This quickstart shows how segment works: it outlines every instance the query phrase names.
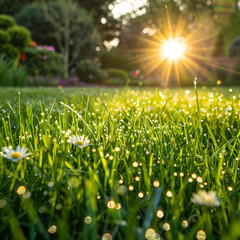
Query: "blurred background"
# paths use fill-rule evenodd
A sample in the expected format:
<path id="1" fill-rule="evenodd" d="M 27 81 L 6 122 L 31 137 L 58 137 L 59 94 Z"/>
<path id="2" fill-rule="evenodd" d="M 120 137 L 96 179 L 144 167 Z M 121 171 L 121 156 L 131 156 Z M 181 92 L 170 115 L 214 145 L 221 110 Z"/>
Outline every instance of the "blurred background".
<path id="1" fill-rule="evenodd" d="M 91 86 L 95 85 L 114 86 L 128 85 L 133 86 L 158 86 L 162 87 L 191 86 L 196 77 L 199 83 L 208 86 L 214 85 L 217 81 L 224 85 L 240 85 L 240 0 L 74 0 L 20 0 L 0 0 L 0 86 Z"/>

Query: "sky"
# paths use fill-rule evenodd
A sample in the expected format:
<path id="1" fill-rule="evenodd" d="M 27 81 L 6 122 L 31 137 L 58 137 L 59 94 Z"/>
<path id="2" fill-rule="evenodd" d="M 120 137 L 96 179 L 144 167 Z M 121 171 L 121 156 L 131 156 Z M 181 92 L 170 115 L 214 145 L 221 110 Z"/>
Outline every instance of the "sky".
<path id="1" fill-rule="evenodd" d="M 115 5 L 111 5 L 109 6 L 110 10 L 112 10 L 113 15 L 115 18 L 119 18 L 122 15 L 128 13 L 130 13 L 135 10 L 147 4 L 147 0 L 117 0 L 117 4 Z M 144 14 L 146 12 L 139 12 L 138 15 Z"/>

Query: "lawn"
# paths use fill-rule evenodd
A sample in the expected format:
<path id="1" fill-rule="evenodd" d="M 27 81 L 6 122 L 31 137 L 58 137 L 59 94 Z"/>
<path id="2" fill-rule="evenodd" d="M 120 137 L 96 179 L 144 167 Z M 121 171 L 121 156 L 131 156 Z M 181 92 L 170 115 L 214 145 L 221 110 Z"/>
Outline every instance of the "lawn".
<path id="1" fill-rule="evenodd" d="M 10 88 L 0 89 L 0 150 L 2 154 L 0 158 L 0 239 L 40 239 L 119 240 L 200 239 L 214 239 L 235 240 L 240 239 L 240 203 L 239 199 L 240 184 L 239 173 L 240 145 L 239 140 L 240 88 L 231 89 L 218 86 L 214 88 L 182 89 L 171 90 L 139 88 L 31 88 L 20 89 Z M 19 150 L 7 157 L 2 148 L 7 146 L 10 152 L 18 146 L 26 147 L 28 155 L 18 161 Z M 77 135 L 88 137 L 89 141 L 81 138 L 76 140 Z"/>

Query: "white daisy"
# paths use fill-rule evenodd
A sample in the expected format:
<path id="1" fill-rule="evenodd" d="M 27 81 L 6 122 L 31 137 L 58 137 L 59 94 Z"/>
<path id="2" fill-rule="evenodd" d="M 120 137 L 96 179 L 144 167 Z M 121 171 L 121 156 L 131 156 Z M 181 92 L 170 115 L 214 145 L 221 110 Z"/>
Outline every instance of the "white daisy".
<path id="1" fill-rule="evenodd" d="M 221 205 L 221 202 L 218 197 L 216 192 L 215 191 L 211 191 L 207 192 L 203 190 L 200 190 L 198 194 L 193 193 L 193 195 L 191 199 L 192 202 L 199 205 L 209 207 L 217 207 Z"/>
<path id="2" fill-rule="evenodd" d="M 4 147 L 2 149 L 3 151 L 2 156 L 14 162 L 18 162 L 17 161 L 26 157 L 32 154 L 30 153 L 26 153 L 28 149 L 24 147 L 17 146 L 16 150 L 10 148 Z"/>
<path id="3" fill-rule="evenodd" d="M 90 142 L 87 136 L 86 138 L 84 135 L 80 136 L 79 135 L 75 136 L 74 135 L 71 137 L 71 141 L 74 145 L 80 147 L 78 148 L 82 148 L 88 146 Z"/>

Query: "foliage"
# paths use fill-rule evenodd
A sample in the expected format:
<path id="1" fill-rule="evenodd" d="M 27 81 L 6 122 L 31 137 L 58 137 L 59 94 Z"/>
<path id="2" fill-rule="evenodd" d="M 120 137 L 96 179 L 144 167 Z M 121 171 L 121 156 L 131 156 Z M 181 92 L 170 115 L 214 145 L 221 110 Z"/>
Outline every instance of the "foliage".
<path id="1" fill-rule="evenodd" d="M 79 8 L 71 1 L 66 2 L 59 0 L 59 1 L 42 4 L 37 4 L 28 6 L 21 11 L 16 17 L 18 23 L 26 27 L 31 31 L 33 40 L 42 45 L 49 44 L 55 46 L 57 51 L 62 53 L 64 55 L 65 63 L 65 73 L 67 76 L 70 70 L 75 66 L 76 62 L 87 57 L 95 55 L 96 40 L 97 34 L 94 35 L 94 25 L 92 19 L 84 8 Z"/>
<path id="2" fill-rule="evenodd" d="M 115 0 L 90 0 L 92 1 L 86 0 L 76 0 L 80 7 L 81 6 L 88 10 L 93 18 L 95 27 L 101 35 L 102 40 L 112 40 L 115 36 L 115 32 L 120 30 L 121 28 L 121 20 L 117 19 L 114 18 L 110 7 L 108 6 L 115 3 Z M 104 17 L 106 20 L 106 24 L 102 24 L 101 19 Z"/>
<path id="3" fill-rule="evenodd" d="M 63 76 L 64 72 L 64 60 L 62 55 L 58 53 L 44 49 L 40 49 L 32 47 L 28 47 L 25 52 L 26 58 L 22 63 L 26 68 L 30 76 L 40 75 L 45 76 L 49 75 L 54 76 Z"/>
<path id="4" fill-rule="evenodd" d="M 237 55 L 236 58 L 234 70 L 235 71 L 231 73 L 229 77 L 227 83 L 229 84 L 227 85 L 239 86 L 240 84 L 240 55 Z"/>
<path id="5" fill-rule="evenodd" d="M 38 43 L 38 44 L 43 45 L 47 44 L 52 45 L 55 40 L 53 34 L 56 30 L 52 25 L 48 19 L 47 20 L 45 14 L 46 9 L 43 7 L 46 5 L 40 4 L 33 4 L 35 5 L 30 5 L 25 7 L 20 13 L 15 16 L 17 23 L 25 27 L 30 30 L 32 37 L 32 39 Z M 51 3 L 47 7 L 52 10 L 48 10 L 54 12 L 59 13 L 59 5 L 55 3 Z M 60 15 L 57 21 L 60 21 Z"/>
<path id="6" fill-rule="evenodd" d="M 114 3 L 115 0 L 76 0 L 73 2 L 77 3 L 77 7 L 84 8 L 88 10 L 89 14 L 93 17 L 94 23 L 95 26 L 100 33 L 103 39 L 108 40 L 112 40 L 115 36 L 115 31 L 119 30 L 120 28 L 120 21 L 114 18 L 113 17 L 111 11 L 108 6 L 110 5 L 108 4 Z M 57 2 L 60 0 L 43 0 L 45 1 L 39 0 L 10 0 L 12 1 L 6 0 L 1 0 L 0 2 L 0 6 L 1 12 L 7 14 L 16 15 L 20 12 L 26 7 L 30 5 L 35 5 L 33 4 L 39 3 L 46 2 L 44 3 L 53 2 Z M 103 17 L 107 19 L 107 24 L 103 24 L 102 25 L 101 20 Z M 40 32 L 43 29 L 39 29 Z M 67 2 L 66 0 L 63 1 Z"/>
<path id="7" fill-rule="evenodd" d="M 2 55 L 0 58 L 0 86 L 7 86 L 22 87 L 26 85 L 27 77 L 27 73 L 25 68 L 23 67 L 17 67 L 19 68 L 14 67 L 14 62 L 9 60 L 6 60 Z"/>
<path id="8" fill-rule="evenodd" d="M 240 36 L 239 36 L 233 40 L 229 48 L 229 52 L 228 53 L 229 57 L 235 57 L 239 55 L 240 57 Z"/>
<path id="9" fill-rule="evenodd" d="M 213 52 L 212 56 L 224 56 L 224 35 L 221 31 L 217 36 Z"/>
<path id="10" fill-rule="evenodd" d="M 122 84 L 127 83 L 127 82 L 129 78 L 128 73 L 125 71 L 121 69 L 113 68 L 106 68 L 108 69 L 103 69 L 105 70 L 107 74 L 107 79 L 112 79 L 111 83 L 112 81 L 114 84 L 114 79 L 116 80 L 120 80 L 120 81 Z"/>
<path id="11" fill-rule="evenodd" d="M 114 3 L 114 0 L 90 0 L 92 1 L 84 0 L 76 0 L 79 4 L 80 5 L 87 9 L 89 9 L 92 13 L 97 23 L 102 16 L 106 16 L 106 18 L 109 18 L 108 14 L 109 12 L 110 14 L 108 7 L 110 5 L 108 4 Z"/>
<path id="12" fill-rule="evenodd" d="M 7 15 L 1 14 L 0 15 L 0 29 L 6 30 L 10 27 L 13 27 L 15 25 L 15 21 L 13 17 Z"/>
<path id="13" fill-rule="evenodd" d="M 10 43 L 20 51 L 24 51 L 29 45 L 31 40 L 31 36 L 29 30 L 24 27 L 20 26 L 13 26 L 7 30 L 7 32 L 10 38 Z"/>
<path id="14" fill-rule="evenodd" d="M 1 45 L 4 44 L 8 43 L 10 39 L 10 38 L 6 31 L 2 30 L 0 30 L 0 43 Z"/>
<path id="15" fill-rule="evenodd" d="M 113 239 L 124 240 L 143 240 L 148 230 L 158 233 L 162 239 L 183 239 L 188 240 L 197 239 L 197 234 L 206 234 L 206 239 L 238 239 L 239 235 L 240 210 L 239 179 L 239 105 L 240 101 L 238 88 L 231 90 L 219 87 L 214 89 L 198 90 L 196 95 L 194 88 L 188 88 L 188 94 L 183 90 L 166 90 L 139 88 L 123 89 L 97 88 L 45 89 L 0 89 L 0 148 L 11 145 L 15 150 L 18 145 L 25 146 L 32 155 L 14 163 L 0 155 L 0 197 L 1 209 L 0 213 L 1 223 L 0 234 L 2 239 L 83 239 L 91 240 L 102 239 L 104 234 L 109 233 Z M 220 207 L 209 208 L 195 204 L 191 200 L 193 194 L 201 190 L 215 191 L 222 202 Z M 71 143 L 71 136 L 76 134 L 88 136 L 90 140 L 90 145 L 81 149 Z M 208 198 L 207 203 L 212 200 Z"/>
<path id="16" fill-rule="evenodd" d="M 229 73 L 227 69 L 218 68 L 217 71 L 217 80 L 220 80 L 223 84 L 227 82 L 229 75 Z"/>
<path id="17" fill-rule="evenodd" d="M 13 46 L 9 43 L 5 43 L 7 44 L 2 44 L 0 47 L 0 53 L 6 56 L 4 57 L 10 59 L 15 59 L 17 58 L 19 54 L 19 50 Z"/>
<path id="18" fill-rule="evenodd" d="M 226 55 L 228 55 L 230 54 L 229 49 L 229 47 L 238 36 L 240 36 L 240 30 L 239 26 L 240 18 L 239 9 L 232 17 L 228 25 L 223 28 L 224 39 L 225 45 L 225 51 Z M 228 34 L 225 34 L 226 33 Z"/>
<path id="19" fill-rule="evenodd" d="M 109 52 L 107 51 L 102 52 L 101 57 L 101 64 L 103 68 L 119 68 L 127 71 L 131 71 L 139 68 L 140 66 L 141 65 L 131 59 L 135 56 L 130 53 L 127 53 L 119 51 L 113 51 L 113 50 Z"/>
<path id="20" fill-rule="evenodd" d="M 37 0 L 1 0 L 0 2 L 0 6 L 1 12 L 5 14 L 14 15 L 20 11 L 22 10 L 22 8 L 28 4 L 34 3 Z"/>
<path id="21" fill-rule="evenodd" d="M 76 73 L 80 78 L 81 81 L 93 83 L 99 83 L 103 82 L 106 77 L 106 73 L 100 68 L 100 65 L 97 59 L 92 60 L 90 59 L 86 59 L 88 60 L 83 60 L 77 63 L 76 66 Z"/>
<path id="22" fill-rule="evenodd" d="M 167 23 L 167 13 L 169 13 L 172 20 L 183 18 L 186 20 L 185 25 L 187 25 L 198 21 L 198 12 L 203 9 L 210 14 L 212 13 L 212 4 L 209 6 L 205 0 L 194 1 L 190 0 L 174 1 L 176 0 L 148 0 L 148 4 L 142 8 L 146 8 L 146 14 L 140 16 L 135 18 L 131 18 L 131 15 L 128 17 L 130 20 L 127 26 L 129 28 L 128 32 L 132 34 L 136 34 L 139 36 L 141 35 L 142 31 L 145 27 L 149 27 L 154 29 L 157 28 L 161 32 L 162 32 Z M 176 22 L 172 22 L 172 24 L 177 24 Z"/>
<path id="23" fill-rule="evenodd" d="M 16 26 L 13 18 L 9 16 L 5 15 L 0 15 L 0 26 L 2 26 L 0 30 L 0 53 L 4 55 L 6 57 L 4 58 L 12 59 L 16 59 L 16 63 L 20 52 L 24 50 L 29 44 L 31 38 L 30 35 L 29 31 L 25 28 L 20 26 Z"/>

